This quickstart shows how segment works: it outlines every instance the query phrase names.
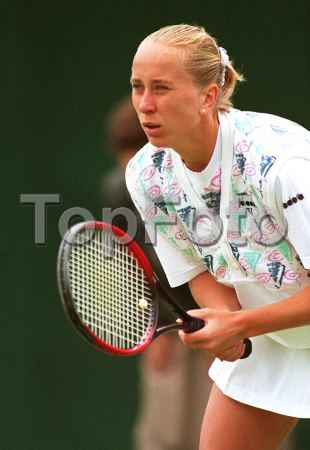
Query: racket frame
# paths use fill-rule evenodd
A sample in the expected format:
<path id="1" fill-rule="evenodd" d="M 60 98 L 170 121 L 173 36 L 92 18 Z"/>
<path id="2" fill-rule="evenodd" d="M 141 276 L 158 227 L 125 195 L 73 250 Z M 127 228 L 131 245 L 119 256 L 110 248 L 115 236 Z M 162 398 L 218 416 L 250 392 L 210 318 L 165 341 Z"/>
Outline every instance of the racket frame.
<path id="1" fill-rule="evenodd" d="M 158 319 L 159 310 L 158 306 L 158 291 L 152 268 L 148 260 L 137 243 L 122 230 L 115 226 L 107 223 L 95 221 L 77 223 L 69 229 L 65 234 L 60 245 L 59 250 L 57 264 L 57 271 L 58 287 L 61 299 L 65 312 L 75 328 L 93 347 L 106 353 L 115 355 L 124 356 L 134 355 L 141 352 L 150 345 L 153 340 L 159 335 L 155 332 Z M 152 297 L 157 299 L 152 301 L 152 305 L 154 317 L 153 325 L 149 327 L 144 337 L 145 342 L 130 349 L 123 349 L 113 346 L 102 340 L 92 331 L 90 327 L 83 323 L 74 306 L 73 297 L 70 286 L 69 267 L 69 262 L 71 250 L 74 245 L 84 245 L 75 242 L 76 236 L 85 229 L 100 230 L 105 230 L 116 237 L 120 242 L 125 241 L 125 244 L 129 251 L 134 254 L 148 281 L 152 291 Z"/>
<path id="2" fill-rule="evenodd" d="M 65 311 L 69 319 L 77 330 L 92 346 L 101 351 L 115 355 L 124 356 L 134 355 L 141 352 L 151 344 L 154 339 L 166 332 L 180 330 L 187 332 L 193 332 L 202 328 L 205 324 L 203 320 L 191 316 L 174 300 L 165 287 L 161 284 L 150 263 L 140 246 L 126 233 L 114 225 L 98 221 L 79 222 L 73 226 L 65 233 L 59 248 L 57 264 L 57 272 L 58 286 L 62 303 Z M 127 247 L 128 251 L 134 255 L 136 260 L 141 268 L 151 288 L 153 301 L 152 302 L 154 318 L 153 323 L 149 328 L 144 337 L 145 342 L 130 349 L 123 349 L 113 346 L 102 340 L 92 331 L 90 327 L 83 323 L 74 306 L 73 297 L 70 286 L 69 265 L 70 254 L 74 245 L 83 245 L 83 243 L 76 243 L 75 238 L 81 232 L 88 229 L 93 230 L 95 234 L 96 229 L 108 232 L 120 242 Z M 172 312 L 182 320 L 182 323 L 176 323 L 162 326 L 157 328 L 159 309 L 159 301 L 163 304 Z M 244 342 L 246 347 L 245 352 L 241 359 L 248 357 L 252 350 L 252 344 L 249 339 L 245 339 Z"/>

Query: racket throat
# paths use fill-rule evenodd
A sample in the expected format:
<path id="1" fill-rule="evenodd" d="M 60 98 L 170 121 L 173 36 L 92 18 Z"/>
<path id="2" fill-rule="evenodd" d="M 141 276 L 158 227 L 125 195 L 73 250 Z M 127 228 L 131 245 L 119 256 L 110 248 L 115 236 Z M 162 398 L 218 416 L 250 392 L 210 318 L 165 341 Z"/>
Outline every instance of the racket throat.
<path id="1" fill-rule="evenodd" d="M 174 331 L 182 330 L 186 332 L 193 332 L 197 331 L 202 328 L 205 324 L 203 320 L 192 317 L 188 315 L 187 314 L 187 319 L 181 323 L 177 323 L 163 326 L 158 328 L 155 333 L 154 337 L 156 338 L 162 334 L 167 332 Z"/>
<path id="2" fill-rule="evenodd" d="M 154 335 L 154 338 L 156 338 L 160 336 L 162 334 L 168 332 L 177 331 L 183 328 L 181 324 L 174 323 L 176 324 L 165 325 L 161 327 L 159 327 L 156 331 Z"/>

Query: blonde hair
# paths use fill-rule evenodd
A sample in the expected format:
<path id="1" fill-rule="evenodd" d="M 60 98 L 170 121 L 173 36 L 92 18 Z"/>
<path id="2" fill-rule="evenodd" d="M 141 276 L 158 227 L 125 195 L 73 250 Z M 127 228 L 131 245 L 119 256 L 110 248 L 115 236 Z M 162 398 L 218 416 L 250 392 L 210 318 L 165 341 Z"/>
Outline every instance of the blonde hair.
<path id="1" fill-rule="evenodd" d="M 187 24 L 178 24 L 164 27 L 147 36 L 140 45 L 146 42 L 152 42 L 169 47 L 179 48 L 184 50 L 183 57 L 184 68 L 193 78 L 196 84 L 201 87 L 206 86 L 211 83 L 216 83 L 219 87 L 219 94 L 216 105 L 219 110 L 227 111 L 232 107 L 232 103 L 231 99 L 238 81 L 243 81 L 244 77 L 233 68 L 231 61 L 229 61 L 224 65 L 221 57 L 221 53 L 216 41 L 213 37 L 209 35 L 203 27 L 189 25 Z"/>

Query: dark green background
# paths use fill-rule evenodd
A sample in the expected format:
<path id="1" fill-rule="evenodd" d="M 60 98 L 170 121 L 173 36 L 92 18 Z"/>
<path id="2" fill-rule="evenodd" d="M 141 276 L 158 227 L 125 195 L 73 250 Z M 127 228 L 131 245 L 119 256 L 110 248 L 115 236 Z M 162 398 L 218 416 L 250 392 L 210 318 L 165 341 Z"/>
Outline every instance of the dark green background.
<path id="1" fill-rule="evenodd" d="M 2 280 L 1 285 L 0 450 L 131 450 L 131 429 L 137 408 L 138 377 L 137 358 L 117 359 L 103 355 L 88 347 L 74 331 L 65 318 L 57 293 L 55 271 L 57 250 L 60 239 L 57 227 L 61 213 L 72 206 L 85 207 L 100 219 L 99 178 L 114 162 L 103 154 L 102 119 L 111 106 L 128 91 L 131 60 L 138 43 L 145 35 L 163 25 L 182 22 L 199 23 L 213 33 L 233 58 L 237 67 L 246 75 L 247 81 L 238 91 L 235 102 L 239 108 L 279 114 L 309 127 L 309 9 L 306 1 L 241 1 L 237 2 L 223 1 L 116 1 L 107 3 L 103 0 L 75 1 L 28 0 L 21 2 L 1 2 L 0 24 L 1 88 L 1 191 L 2 229 L 0 235 Z M 19 204 L 20 193 L 58 193 L 62 199 L 61 205 L 47 207 L 47 245 L 38 247 L 34 246 L 34 207 Z M 309 421 L 302 421 L 297 430 L 298 450 L 310 448 Z"/>

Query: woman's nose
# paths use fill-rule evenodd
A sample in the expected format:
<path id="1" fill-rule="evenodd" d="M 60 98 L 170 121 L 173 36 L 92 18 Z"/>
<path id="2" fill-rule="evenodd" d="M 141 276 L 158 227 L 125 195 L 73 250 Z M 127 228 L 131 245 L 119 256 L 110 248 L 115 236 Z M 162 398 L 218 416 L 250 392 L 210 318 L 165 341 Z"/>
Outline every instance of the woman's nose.
<path id="1" fill-rule="evenodd" d="M 143 94 L 140 99 L 139 104 L 139 108 L 140 112 L 145 113 L 149 112 L 153 112 L 156 110 L 156 106 L 154 96 L 149 92 L 145 90 Z"/>

